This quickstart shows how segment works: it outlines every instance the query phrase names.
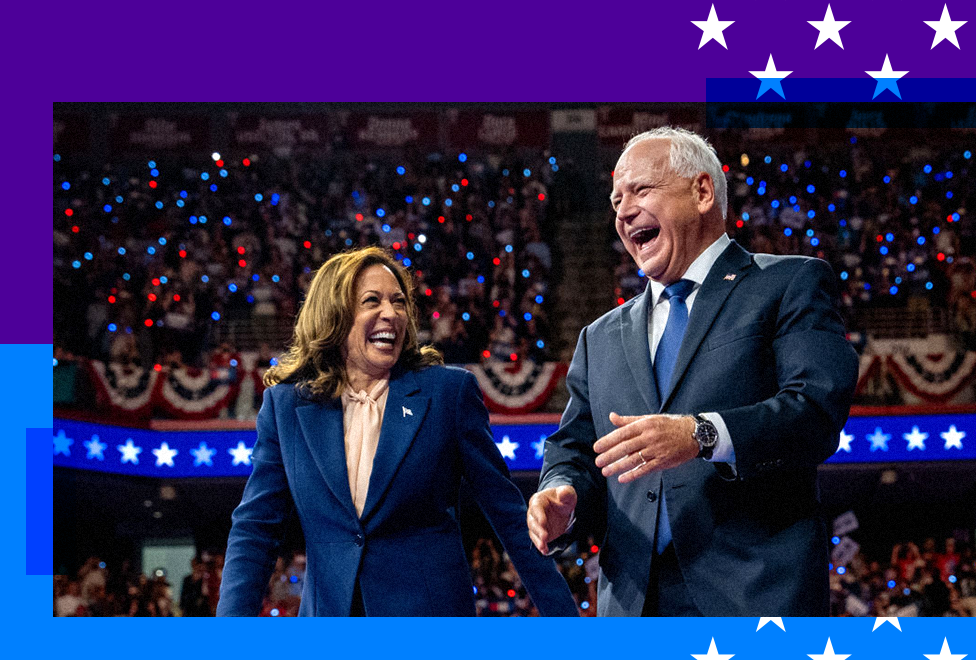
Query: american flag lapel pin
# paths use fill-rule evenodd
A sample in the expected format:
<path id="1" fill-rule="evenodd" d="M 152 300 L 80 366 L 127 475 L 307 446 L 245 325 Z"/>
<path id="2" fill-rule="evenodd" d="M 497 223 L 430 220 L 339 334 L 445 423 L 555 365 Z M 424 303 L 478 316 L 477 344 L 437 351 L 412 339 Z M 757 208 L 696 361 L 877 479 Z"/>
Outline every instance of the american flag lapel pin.
<path id="1" fill-rule="evenodd" d="M 724 280 L 729 281 L 734 281 L 734 280 L 736 276 L 737 275 L 729 273 L 731 274 L 727 274 L 724 276 Z"/>
<path id="2" fill-rule="evenodd" d="M 409 415 L 409 416 L 413 416 L 412 410 L 404 406 L 403 405 L 402 410 L 403 416 L 404 418 Z"/>

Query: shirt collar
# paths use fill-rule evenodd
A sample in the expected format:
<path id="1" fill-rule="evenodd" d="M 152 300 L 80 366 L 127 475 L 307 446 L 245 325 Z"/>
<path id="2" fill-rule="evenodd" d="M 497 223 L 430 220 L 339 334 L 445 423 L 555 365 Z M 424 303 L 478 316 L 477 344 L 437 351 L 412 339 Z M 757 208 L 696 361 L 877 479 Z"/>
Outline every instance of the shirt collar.
<path id="1" fill-rule="evenodd" d="M 724 233 L 697 257 L 688 268 L 681 278 L 695 282 L 695 291 L 699 288 L 704 281 L 715 262 L 731 242 L 730 236 Z M 650 279 L 650 288 L 652 297 L 651 304 L 652 309 L 659 301 L 666 285 Z"/>

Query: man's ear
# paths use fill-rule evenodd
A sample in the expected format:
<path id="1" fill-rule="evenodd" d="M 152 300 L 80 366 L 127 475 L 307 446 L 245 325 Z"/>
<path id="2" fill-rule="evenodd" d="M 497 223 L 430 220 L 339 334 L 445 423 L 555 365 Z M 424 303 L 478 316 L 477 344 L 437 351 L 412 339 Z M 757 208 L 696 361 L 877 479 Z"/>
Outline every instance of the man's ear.
<path id="1" fill-rule="evenodd" d="M 705 172 L 701 172 L 693 179 L 693 192 L 699 213 L 703 215 L 710 211 L 716 202 L 715 193 L 714 182 L 711 176 Z"/>

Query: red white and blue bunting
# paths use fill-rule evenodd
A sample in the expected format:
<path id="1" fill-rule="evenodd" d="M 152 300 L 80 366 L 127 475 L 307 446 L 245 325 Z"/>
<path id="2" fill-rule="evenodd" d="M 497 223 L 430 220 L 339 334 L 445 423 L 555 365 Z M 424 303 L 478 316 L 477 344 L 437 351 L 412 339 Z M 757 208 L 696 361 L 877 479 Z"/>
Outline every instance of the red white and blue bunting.
<path id="1" fill-rule="evenodd" d="M 939 337 L 931 337 L 925 340 L 878 341 L 868 345 L 860 360 L 860 370 L 856 393 L 865 395 L 873 389 L 884 389 L 886 385 L 884 381 L 889 378 L 897 385 L 898 394 L 905 405 L 932 405 L 963 404 L 976 402 L 976 392 L 973 385 L 976 374 L 976 352 L 957 349 L 950 342 Z"/>
<path id="2" fill-rule="evenodd" d="M 490 412 L 508 414 L 524 414 L 538 410 L 550 397 L 553 391 L 567 371 L 566 365 L 561 363 L 537 363 L 527 360 L 514 363 L 505 363 L 494 361 L 466 366 L 475 376 L 484 395 L 485 403 Z"/>

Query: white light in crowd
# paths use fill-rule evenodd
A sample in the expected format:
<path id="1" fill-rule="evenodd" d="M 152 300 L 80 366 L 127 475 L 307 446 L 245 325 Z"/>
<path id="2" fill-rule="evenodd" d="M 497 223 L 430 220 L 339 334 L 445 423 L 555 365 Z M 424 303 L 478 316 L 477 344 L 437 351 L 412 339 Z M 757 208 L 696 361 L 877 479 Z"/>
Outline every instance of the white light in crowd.
<path id="1" fill-rule="evenodd" d="M 221 155 L 218 152 L 214 152 L 211 156 L 214 161 L 217 161 L 221 159 Z"/>

